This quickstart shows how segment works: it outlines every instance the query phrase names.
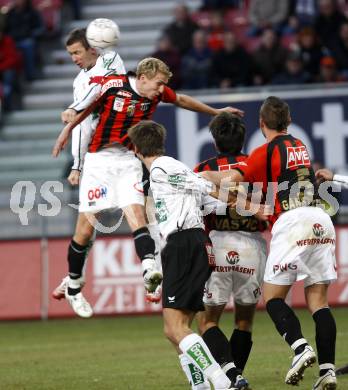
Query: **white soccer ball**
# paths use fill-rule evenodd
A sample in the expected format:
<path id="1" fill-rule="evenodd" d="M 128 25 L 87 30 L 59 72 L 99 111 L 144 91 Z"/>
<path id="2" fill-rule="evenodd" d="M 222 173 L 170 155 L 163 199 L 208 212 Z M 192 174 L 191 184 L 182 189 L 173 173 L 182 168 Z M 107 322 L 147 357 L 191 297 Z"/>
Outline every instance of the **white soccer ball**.
<path id="1" fill-rule="evenodd" d="M 91 47 L 99 49 L 105 49 L 109 47 L 116 47 L 120 38 L 120 33 L 118 25 L 113 21 L 109 19 L 103 18 L 98 18 L 89 23 L 86 32 L 86 37 L 88 42 Z"/>

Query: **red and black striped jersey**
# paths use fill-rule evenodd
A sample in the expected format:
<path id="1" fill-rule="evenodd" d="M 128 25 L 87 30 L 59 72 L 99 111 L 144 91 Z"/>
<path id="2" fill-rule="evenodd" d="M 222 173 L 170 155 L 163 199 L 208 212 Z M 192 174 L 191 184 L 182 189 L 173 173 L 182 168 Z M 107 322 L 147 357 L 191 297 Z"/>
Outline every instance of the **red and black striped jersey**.
<path id="1" fill-rule="evenodd" d="M 226 213 L 223 215 L 209 214 L 204 219 L 205 225 L 208 232 L 212 230 L 223 231 L 245 231 L 250 232 L 263 231 L 267 228 L 267 224 L 258 220 L 253 216 L 242 216 L 237 213 L 235 209 L 230 208 L 226 208 Z M 249 156 L 242 154 L 236 156 L 229 154 L 220 154 L 202 162 L 197 165 L 194 170 L 195 172 L 210 171 L 224 171 L 239 168 L 240 163 L 245 161 Z"/>
<path id="2" fill-rule="evenodd" d="M 313 205 L 317 204 L 320 200 L 317 193 L 317 187 L 314 173 L 306 146 L 301 141 L 288 134 L 283 134 L 276 137 L 270 142 L 263 145 L 254 150 L 244 164 L 237 168 L 244 176 L 244 181 L 252 183 L 260 183 L 265 198 L 272 201 L 272 205 L 274 205 L 274 213 L 270 218 L 270 222 L 274 223 L 282 212 L 290 210 L 299 207 Z"/>
<path id="3" fill-rule="evenodd" d="M 91 82 L 100 83 L 102 87 L 101 90 L 102 101 L 99 111 L 99 121 L 94 134 L 89 145 L 89 152 L 96 152 L 105 147 L 111 146 L 112 144 L 119 143 L 129 148 L 132 147 L 128 134 L 128 129 L 142 120 L 150 119 L 160 101 L 171 103 L 176 102 L 176 93 L 168 87 L 164 85 L 164 92 L 160 95 L 151 100 L 145 97 L 140 96 L 131 86 L 129 78 L 133 76 L 125 75 L 110 75 L 105 77 L 96 77 L 91 79 Z"/>

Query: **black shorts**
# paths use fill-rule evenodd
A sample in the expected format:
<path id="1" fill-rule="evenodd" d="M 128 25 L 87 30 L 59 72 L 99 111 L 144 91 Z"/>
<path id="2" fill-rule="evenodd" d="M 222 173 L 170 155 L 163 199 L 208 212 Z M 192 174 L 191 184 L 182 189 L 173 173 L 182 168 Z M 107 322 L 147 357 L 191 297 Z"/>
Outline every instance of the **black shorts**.
<path id="1" fill-rule="evenodd" d="M 203 295 L 205 284 L 210 275 L 210 268 L 208 262 L 208 257 L 206 247 L 206 243 L 208 243 L 208 238 L 202 229 L 189 229 L 174 233 L 168 236 L 166 245 L 161 253 L 163 272 L 162 299 L 162 304 L 164 308 L 172 308 L 196 312 L 204 309 L 203 302 Z"/>

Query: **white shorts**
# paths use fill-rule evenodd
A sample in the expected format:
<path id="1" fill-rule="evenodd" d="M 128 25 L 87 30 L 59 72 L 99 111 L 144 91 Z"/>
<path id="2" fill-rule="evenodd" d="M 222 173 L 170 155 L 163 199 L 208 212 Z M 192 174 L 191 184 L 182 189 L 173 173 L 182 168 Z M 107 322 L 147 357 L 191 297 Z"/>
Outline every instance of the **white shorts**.
<path id="1" fill-rule="evenodd" d="M 257 303 L 261 294 L 261 288 L 267 255 L 267 250 L 266 243 L 260 233 L 252 233 L 240 231 L 230 232 L 213 231 L 209 233 L 213 244 L 213 250 L 215 255 L 216 267 L 206 284 L 203 300 L 205 304 L 214 306 L 226 304 L 229 300 L 232 293 L 235 302 L 241 305 L 249 305 Z"/>
<path id="2" fill-rule="evenodd" d="M 80 185 L 79 199 L 80 201 L 79 212 L 87 212 L 96 213 L 100 211 L 115 208 L 123 208 L 129 205 L 134 204 L 144 205 L 144 197 L 142 181 L 142 166 L 140 160 L 135 157 L 134 153 L 122 147 L 112 147 L 96 153 L 86 153 L 82 177 Z"/>
<path id="3" fill-rule="evenodd" d="M 334 227 L 330 218 L 321 208 L 315 207 L 299 207 L 299 208 L 285 212 L 281 215 L 272 228 L 272 237 L 270 245 L 270 250 L 267 262 L 264 280 L 265 282 L 278 285 L 292 285 L 295 281 L 304 279 L 304 283 L 305 287 L 317 283 L 328 283 L 337 279 L 335 252 L 335 232 Z"/>

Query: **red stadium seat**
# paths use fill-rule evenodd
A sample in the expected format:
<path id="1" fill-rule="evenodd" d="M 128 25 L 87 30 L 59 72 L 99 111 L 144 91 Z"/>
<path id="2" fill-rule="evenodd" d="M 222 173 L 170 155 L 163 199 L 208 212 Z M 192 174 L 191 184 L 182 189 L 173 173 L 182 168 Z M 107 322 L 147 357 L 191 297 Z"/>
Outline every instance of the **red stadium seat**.
<path id="1" fill-rule="evenodd" d="M 35 8 L 39 10 L 44 20 L 46 27 L 49 31 L 54 31 L 59 30 L 61 18 L 62 0 L 33 0 L 33 4 Z M 0 0 L 0 8 L 10 6 L 12 1 L 10 0 Z"/>
<path id="2" fill-rule="evenodd" d="M 225 17 L 225 22 L 228 27 L 233 31 L 237 38 L 240 43 L 244 45 L 244 43 L 248 40 L 247 33 L 249 29 L 248 11 L 245 7 L 240 9 L 232 9 L 226 12 Z"/>
<path id="3" fill-rule="evenodd" d="M 282 36 L 281 41 L 282 46 L 288 49 L 292 49 L 291 48 L 294 44 L 296 42 L 296 38 L 295 34 L 291 35 L 288 35 Z"/>
<path id="4" fill-rule="evenodd" d="M 60 29 L 61 16 L 62 0 L 33 0 L 33 4 L 41 13 L 48 31 L 55 31 Z"/>
<path id="5" fill-rule="evenodd" d="M 197 11 L 192 14 L 192 20 L 201 28 L 205 29 L 209 28 L 211 23 L 210 20 L 210 12 L 208 11 Z"/>
<path id="6" fill-rule="evenodd" d="M 11 0 L 0 0 L 0 8 L 10 6 L 11 2 Z"/>
<path id="7" fill-rule="evenodd" d="M 242 42 L 243 46 L 247 52 L 252 53 L 259 47 L 260 43 L 260 37 L 245 37 L 245 38 Z"/>

